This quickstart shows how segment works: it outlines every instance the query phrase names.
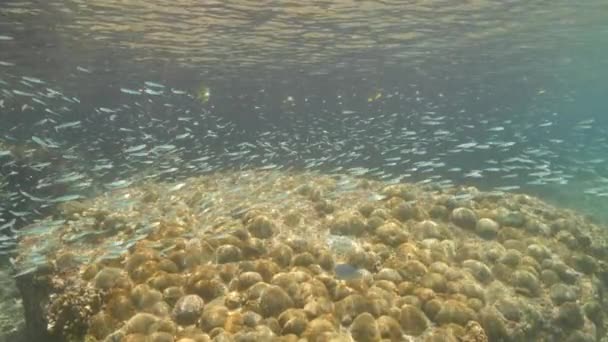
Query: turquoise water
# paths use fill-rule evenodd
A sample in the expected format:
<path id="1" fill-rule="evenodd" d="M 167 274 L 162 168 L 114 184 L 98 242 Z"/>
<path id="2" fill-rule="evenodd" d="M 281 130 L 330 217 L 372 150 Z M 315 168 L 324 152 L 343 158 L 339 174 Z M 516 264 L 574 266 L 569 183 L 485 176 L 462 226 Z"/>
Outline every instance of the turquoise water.
<path id="1" fill-rule="evenodd" d="M 122 2 L 107 0 L 91 4 L 79 1 L 51 1 L 43 4 L 15 1 L 2 8 L 0 65 L 2 168 L 4 194 L 3 229 L 20 226 L 57 204 L 132 183 L 143 170 L 151 177 L 174 179 L 194 173 L 234 167 L 300 168 L 352 173 L 388 180 L 474 185 L 484 189 L 525 192 L 583 211 L 599 220 L 606 219 L 604 205 L 608 197 L 606 100 L 608 28 L 603 15 L 608 7 L 603 1 L 571 2 L 478 1 L 468 2 L 314 2 L 307 4 L 284 2 L 260 4 L 247 1 L 221 2 Z"/>
<path id="2" fill-rule="evenodd" d="M 7 1 L 0 8 L 0 256 L 6 269 L 24 227 L 80 200 L 151 181 L 175 181 L 174 191 L 179 191 L 188 177 L 225 170 L 315 170 L 325 173 L 358 175 L 392 183 L 412 182 L 436 186 L 469 185 L 484 190 L 532 194 L 561 207 L 573 209 L 600 223 L 608 223 L 608 2 L 603 0 L 573 1 L 353 1 L 237 1 L 51 0 L 42 2 Z M 2 295 L 6 316 L 20 316 L 13 287 Z M 361 276 L 357 268 L 340 263 L 336 275 L 348 280 Z M 0 318 L 3 334 L 19 324 Z M 28 232 L 49 231 L 50 227 L 33 225 Z M 112 205 L 121 210 L 133 204 L 127 200 Z M 349 190 L 353 183 L 337 183 L 338 190 Z M 44 248 L 34 250 L 34 257 L 43 260 Z M 88 231 L 73 237 L 87 239 Z"/>

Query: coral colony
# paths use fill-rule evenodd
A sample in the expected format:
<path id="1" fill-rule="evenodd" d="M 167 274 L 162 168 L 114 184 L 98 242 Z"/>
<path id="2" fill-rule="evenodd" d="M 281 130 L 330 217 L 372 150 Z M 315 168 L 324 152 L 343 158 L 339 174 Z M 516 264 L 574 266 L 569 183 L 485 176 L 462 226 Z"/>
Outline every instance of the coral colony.
<path id="1" fill-rule="evenodd" d="M 605 231 L 572 212 L 554 208 L 530 196 L 497 192 L 481 192 L 474 188 L 441 188 L 430 185 L 390 184 L 349 176 L 280 171 L 243 171 L 212 174 L 186 180 L 182 184 L 148 183 L 114 190 L 94 199 L 62 203 L 60 214 L 24 228 L 15 262 L 19 269 L 16 276 L 24 296 L 26 315 L 41 317 L 38 336 L 57 341 L 353 341 L 588 341 L 604 335 L 607 330 L 601 301 L 608 272 Z"/>

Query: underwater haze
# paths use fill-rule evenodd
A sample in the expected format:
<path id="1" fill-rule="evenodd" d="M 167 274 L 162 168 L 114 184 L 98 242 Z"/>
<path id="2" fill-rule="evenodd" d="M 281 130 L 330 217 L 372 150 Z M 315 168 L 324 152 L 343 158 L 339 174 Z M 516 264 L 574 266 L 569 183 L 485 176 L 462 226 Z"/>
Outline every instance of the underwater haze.
<path id="1" fill-rule="evenodd" d="M 151 182 L 170 182 L 169 194 L 188 186 L 188 178 L 231 171 L 302 172 L 363 177 L 393 185 L 407 183 L 439 189 L 466 186 L 493 193 L 526 194 L 580 214 L 598 225 L 608 223 L 608 4 L 603 0 L 570 1 L 426 0 L 223 1 L 165 0 L 74 0 L 8 1 L 0 5 L 0 253 L 6 268 L 15 267 L 13 256 L 25 226 L 36 236 L 36 221 L 59 215 L 56 208 Z M 348 265 L 341 270 L 349 280 L 359 269 Z M 17 276 L 30 274 L 36 268 L 16 267 Z"/>
<path id="2" fill-rule="evenodd" d="M 350 172 L 386 179 L 475 185 L 482 188 L 537 194 L 600 219 L 606 218 L 604 204 L 608 198 L 606 112 L 608 25 L 605 16 L 608 4 L 600 0 L 574 4 L 569 1 L 317 1 L 309 2 L 207 1 L 81 1 L 9 1 L 1 10 L 0 26 L 2 175 L 9 201 L 2 203 L 4 221 L 19 224 L 37 214 L 32 209 L 62 201 L 62 196 L 87 196 L 146 169 L 150 177 L 174 178 L 215 168 L 286 167 Z"/>

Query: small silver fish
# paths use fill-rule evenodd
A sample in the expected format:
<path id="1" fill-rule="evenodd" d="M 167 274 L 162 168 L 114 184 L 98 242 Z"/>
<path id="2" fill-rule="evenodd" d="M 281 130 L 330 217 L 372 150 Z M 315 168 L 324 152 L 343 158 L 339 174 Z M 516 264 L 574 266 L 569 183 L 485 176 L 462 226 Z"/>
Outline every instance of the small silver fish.
<path id="1" fill-rule="evenodd" d="M 165 86 L 161 84 L 149 81 L 145 81 L 144 84 L 147 86 L 155 88 L 165 88 Z"/>
<path id="2" fill-rule="evenodd" d="M 135 95 L 141 95 L 141 92 L 139 90 L 135 90 L 126 88 L 120 88 L 120 91 L 126 94 Z"/>
<path id="3" fill-rule="evenodd" d="M 132 184 L 132 182 L 130 181 L 124 180 L 120 180 L 118 181 L 117 181 L 105 184 L 105 186 L 109 189 L 118 189 L 126 187 Z"/>
<path id="4" fill-rule="evenodd" d="M 126 149 L 124 152 L 127 153 L 131 153 L 140 151 L 146 148 L 146 146 L 145 144 L 141 144 L 141 145 L 134 146 Z"/>
<path id="5" fill-rule="evenodd" d="M 70 122 L 58 125 L 53 128 L 57 131 L 58 131 L 62 129 L 71 128 L 77 127 L 81 125 L 81 121 L 72 121 L 74 122 Z"/>

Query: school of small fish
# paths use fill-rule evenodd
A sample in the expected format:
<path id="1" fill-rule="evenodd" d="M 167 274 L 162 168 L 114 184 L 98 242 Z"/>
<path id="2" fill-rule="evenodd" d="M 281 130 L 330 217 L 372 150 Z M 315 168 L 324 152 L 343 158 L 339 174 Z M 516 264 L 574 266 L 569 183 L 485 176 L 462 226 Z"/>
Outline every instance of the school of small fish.
<path id="1" fill-rule="evenodd" d="M 283 105 L 280 117 L 271 114 L 271 106 L 261 100 L 241 116 L 225 117 L 218 113 L 212 101 L 203 103 L 194 95 L 176 85 L 165 85 L 160 81 L 144 81 L 115 87 L 115 102 L 102 107 L 82 102 L 76 94 L 67 94 L 58 86 L 34 76 L 11 74 L 14 63 L 3 61 L 0 79 L 0 227 L 0 254 L 8 254 L 14 246 L 18 229 L 48 214 L 58 204 L 128 187 L 143 181 L 173 181 L 176 185 L 168 191 L 178 191 L 187 184 L 181 181 L 191 176 L 227 169 L 241 170 L 253 168 L 264 170 L 301 169 L 368 177 L 394 183 L 405 181 L 446 187 L 456 184 L 471 184 L 488 190 L 532 192 L 547 187 L 566 186 L 585 177 L 584 186 L 575 188 L 590 200 L 608 198 L 608 159 L 602 156 L 608 148 L 608 130 L 588 118 L 572 123 L 553 113 L 533 115 L 524 121 L 471 111 L 465 107 L 458 109 L 439 100 L 448 94 L 426 94 L 416 83 L 401 91 L 386 92 L 370 97 L 363 107 L 352 100 L 364 96 L 354 91 L 339 96 L 331 107 L 316 99 L 316 106 L 305 94 L 288 96 L 280 101 Z M 384 101 L 398 102 L 403 110 L 397 112 L 384 109 Z M 79 66 L 73 69 L 83 77 L 94 77 L 94 72 L 88 68 Z M 295 103 L 305 103 L 300 109 Z"/>

